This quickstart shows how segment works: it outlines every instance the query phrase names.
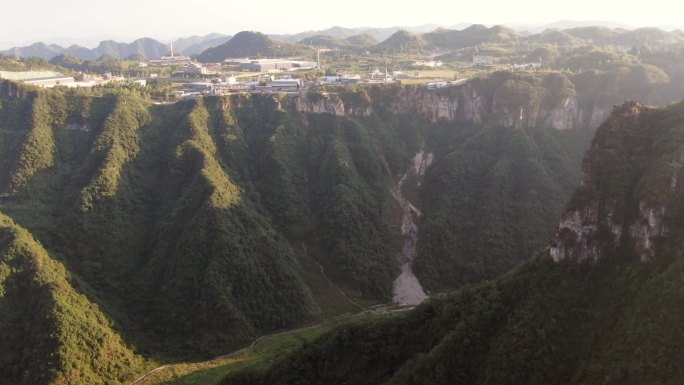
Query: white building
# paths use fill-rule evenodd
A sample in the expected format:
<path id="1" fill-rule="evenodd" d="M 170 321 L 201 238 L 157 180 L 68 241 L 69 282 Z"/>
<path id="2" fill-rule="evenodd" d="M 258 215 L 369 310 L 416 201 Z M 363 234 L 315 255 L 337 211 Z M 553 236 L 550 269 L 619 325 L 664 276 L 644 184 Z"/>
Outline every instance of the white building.
<path id="1" fill-rule="evenodd" d="M 76 81 L 73 77 L 67 76 L 57 72 L 51 71 L 0 71 L 0 78 L 6 79 L 37 86 L 50 88 L 59 85 L 67 85 L 72 84 Z"/>
<path id="2" fill-rule="evenodd" d="M 54 77 L 40 78 L 23 80 L 22 83 L 27 84 L 34 85 L 45 88 L 51 88 L 60 85 L 67 85 L 74 84 L 76 80 L 72 77 L 66 76 L 56 76 Z"/>
<path id="3" fill-rule="evenodd" d="M 341 79 L 340 77 L 340 82 L 343 84 L 355 84 L 360 82 L 361 80 L 361 76 L 359 75 L 342 75 Z"/>
<path id="4" fill-rule="evenodd" d="M 494 64 L 494 59 L 492 56 L 486 55 L 474 55 L 472 61 L 472 65 L 475 66 L 490 66 Z"/>
<path id="5" fill-rule="evenodd" d="M 291 91 L 299 91 L 302 85 L 301 79 L 289 78 L 283 78 L 279 79 L 273 80 L 267 83 L 267 87 L 269 87 L 271 91 L 275 92 L 284 91 L 284 92 Z"/>

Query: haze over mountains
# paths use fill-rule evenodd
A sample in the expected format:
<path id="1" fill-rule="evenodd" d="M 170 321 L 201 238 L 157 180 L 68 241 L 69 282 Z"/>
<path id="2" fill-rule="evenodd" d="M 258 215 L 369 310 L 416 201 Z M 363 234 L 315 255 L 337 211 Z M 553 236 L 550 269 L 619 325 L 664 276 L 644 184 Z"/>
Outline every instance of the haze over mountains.
<path id="1" fill-rule="evenodd" d="M 454 384 L 503 385 L 660 385 L 684 383 L 684 252 L 684 189 L 681 180 L 684 150 L 684 33 L 653 28 L 630 29 L 560 23 L 540 31 L 503 25 L 423 26 L 408 28 L 333 28 L 280 37 L 253 31 L 190 37 L 173 41 L 174 54 L 193 55 L 199 61 L 141 69 L 137 61 L 166 55 L 171 47 L 148 37 L 122 44 L 108 39 L 91 48 L 37 44 L 15 50 L 12 55 L 57 55 L 48 62 L 0 56 L 1 74 L 52 71 L 88 71 L 94 76 L 121 71 L 118 80 L 86 87 L 42 87 L 0 78 L 0 381 L 21 385 L 176 385 L 194 383 L 205 385 L 450 385 Z M 314 56 L 318 47 L 332 48 L 321 68 L 300 68 L 275 81 L 231 63 L 204 65 L 232 57 Z M 213 70 L 202 80 L 178 72 L 202 66 Z M 379 66 L 392 69 L 394 80 L 373 78 Z M 268 85 L 280 81 L 298 83 L 288 90 Z M 400 293 L 420 294 L 414 302 L 401 301 Z M 366 71 L 356 78 L 335 75 Z M 473 57 L 490 58 L 479 66 Z"/>
<path id="2" fill-rule="evenodd" d="M 105 55 L 115 59 L 139 58 L 148 59 L 155 59 L 170 53 L 171 46 L 150 38 L 142 38 L 129 43 L 121 43 L 110 40 L 100 42 L 97 47 L 91 49 L 77 45 L 72 45 L 65 48 L 55 44 L 48 45 L 40 42 L 24 47 L 17 47 L 2 51 L 2 55 L 14 57 L 39 57 L 46 60 L 50 60 L 58 55 L 67 54 L 82 60 L 95 60 Z M 218 34 L 212 34 L 204 36 L 194 36 L 177 40 L 172 43 L 175 54 L 192 55 L 200 53 L 211 47 L 222 44 L 230 39 L 230 36 Z"/>
<path id="3" fill-rule="evenodd" d="M 216 33 L 202 36 L 193 36 L 177 39 L 167 44 L 148 37 L 138 39 L 128 43 L 117 42 L 112 40 L 102 40 L 94 49 L 75 44 L 67 46 L 38 42 L 25 46 L 9 48 L 0 52 L 4 56 L 19 57 L 38 57 L 49 60 L 61 54 L 68 54 L 82 60 L 94 60 L 104 56 L 116 59 L 136 58 L 149 59 L 156 59 L 170 52 L 170 46 L 174 47 L 174 53 L 189 56 L 198 55 L 211 48 L 217 47 L 229 41 L 232 36 Z M 404 35 L 411 34 L 425 38 L 449 31 L 453 35 L 448 38 L 458 40 L 459 31 L 464 36 L 486 27 L 477 24 L 462 23 L 445 27 L 434 24 L 404 27 L 376 28 L 369 27 L 347 28 L 336 26 L 324 30 L 303 32 L 294 34 L 277 34 L 267 35 L 270 39 L 294 44 L 298 43 L 335 48 L 349 48 L 346 46 L 365 48 L 378 44 L 378 49 L 397 44 L 386 40 L 401 30 Z M 611 30 L 615 36 L 622 35 L 629 36 L 628 32 L 634 30 L 622 24 L 603 22 L 585 22 L 564 20 L 540 26 L 518 25 L 507 29 L 513 34 L 518 35 L 520 39 L 530 38 L 530 39 L 559 30 L 572 34 L 569 30 L 576 30 L 588 27 Z M 476 44 L 489 41 L 475 38 L 474 41 L 462 44 Z M 362 36 L 365 43 L 360 45 L 352 41 Z M 640 28 L 636 31 L 654 31 L 656 28 Z M 670 34 L 681 37 L 677 30 Z M 663 36 L 671 33 L 663 30 Z M 498 30 L 507 27 L 497 26 Z M 627 45 L 630 39 L 625 39 Z"/>

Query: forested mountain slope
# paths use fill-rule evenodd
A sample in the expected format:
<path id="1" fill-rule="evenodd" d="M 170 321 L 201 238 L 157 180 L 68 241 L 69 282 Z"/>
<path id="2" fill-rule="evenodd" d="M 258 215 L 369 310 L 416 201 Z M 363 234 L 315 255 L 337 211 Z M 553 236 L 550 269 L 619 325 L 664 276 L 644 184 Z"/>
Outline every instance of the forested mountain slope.
<path id="1" fill-rule="evenodd" d="M 76 300 L 65 301 L 65 313 L 53 314 L 54 307 L 45 308 L 44 330 L 63 330 L 64 339 L 37 345 L 34 351 L 2 350 L 10 378 L 20 383 L 55 383 L 71 364 L 84 375 L 68 383 L 95 383 L 94 377 L 117 382 L 140 370 L 143 358 L 157 360 L 214 356 L 231 351 L 259 335 L 357 309 L 359 305 L 387 302 L 392 298 L 392 283 L 399 273 L 401 210 L 392 193 L 418 153 L 431 154 L 433 164 L 401 188 L 420 209 L 418 254 L 415 267 L 426 288 L 432 292 L 495 277 L 550 242 L 564 202 L 579 182 L 578 162 L 591 134 L 591 115 L 603 113 L 605 107 L 574 103 L 572 85 L 560 75 L 540 78 L 503 74 L 437 93 L 414 88 L 378 87 L 316 92 L 298 96 L 249 94 L 187 100 L 171 105 L 151 105 L 135 91 L 123 88 L 99 93 L 80 90 L 38 90 L 8 82 L 0 83 L 0 206 L 10 232 L 19 232 L 46 262 L 42 264 Z M 93 348 L 63 355 L 63 361 L 50 361 L 80 333 L 60 320 L 93 309 L 82 322 L 85 330 L 97 330 Z M 20 303 L 32 287 L 2 291 L 3 304 L 12 318 L 2 328 L 28 323 Z M 54 368 L 57 377 L 33 379 L 24 375 L 31 366 L 28 356 Z M 15 282 L 22 273 L 7 262 L 3 282 Z M 4 237 L 7 260 L 16 260 L 12 237 Z M 108 376 L 101 374 L 101 357 L 108 357 Z M 510 93 L 522 88 L 523 104 Z M 558 81 L 568 91 L 558 93 Z"/>
<path id="2" fill-rule="evenodd" d="M 537 254 L 517 268 L 495 280 L 465 287 L 451 294 L 435 297 L 403 316 L 356 325 L 339 327 L 277 363 L 265 372 L 252 371 L 225 378 L 225 384 L 533 384 L 668 384 L 681 382 L 684 378 L 681 362 L 684 337 L 681 326 L 684 316 L 679 305 L 683 301 L 681 241 L 684 233 L 678 169 L 684 143 L 682 119 L 684 105 L 680 104 L 662 109 L 646 108 L 634 102 L 615 109 L 611 118 L 600 127 L 583 162 L 583 183 L 568 205 L 552 248 Z"/>

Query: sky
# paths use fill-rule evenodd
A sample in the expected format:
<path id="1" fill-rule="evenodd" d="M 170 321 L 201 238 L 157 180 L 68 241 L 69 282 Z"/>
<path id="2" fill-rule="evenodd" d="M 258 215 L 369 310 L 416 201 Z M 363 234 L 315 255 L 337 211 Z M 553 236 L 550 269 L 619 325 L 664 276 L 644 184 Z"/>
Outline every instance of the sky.
<path id="1" fill-rule="evenodd" d="M 0 28 L 0 49 L 38 41 L 66 43 L 71 42 L 95 46 L 97 41 L 110 38 L 120 41 L 130 41 L 140 37 L 150 37 L 163 40 L 215 32 L 231 35 L 243 30 L 282 34 L 324 29 L 334 26 L 353 27 L 370 26 L 375 27 L 412 26 L 433 23 L 445 26 L 469 23 L 517 25 L 550 23 L 561 20 L 597 20 L 635 26 L 670 26 L 684 25 L 681 9 L 671 0 L 652 0 L 637 3 L 612 0 L 572 0 L 566 1 L 532 0 L 447 0 L 387 1 L 349 0 L 333 2 L 306 0 L 121 0 L 112 1 L 91 0 L 4 0 L 0 8 L 4 16 Z"/>

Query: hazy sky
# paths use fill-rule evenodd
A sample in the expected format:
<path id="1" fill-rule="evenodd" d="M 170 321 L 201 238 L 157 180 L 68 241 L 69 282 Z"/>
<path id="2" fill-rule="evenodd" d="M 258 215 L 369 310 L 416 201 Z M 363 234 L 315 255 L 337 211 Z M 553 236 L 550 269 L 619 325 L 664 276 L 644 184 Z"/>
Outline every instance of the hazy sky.
<path id="1" fill-rule="evenodd" d="M 429 0 L 389 1 L 349 0 L 342 1 L 284 0 L 117 0 L 113 1 L 91 0 L 3 0 L 0 9 L 4 17 L 0 26 L 0 48 L 35 41 L 95 41 L 107 38 L 123 40 L 146 36 L 161 39 L 166 39 L 214 32 L 233 34 L 242 30 L 253 30 L 269 33 L 291 33 L 314 29 L 323 29 L 336 25 L 347 27 L 372 26 L 383 27 L 432 23 L 448 26 L 466 22 L 489 24 L 510 24 L 546 23 L 562 20 L 600 20 L 638 26 L 667 26 L 684 24 L 680 10 L 672 0 L 651 0 L 643 2 L 588 0 L 551 1 L 547 0 Z"/>

